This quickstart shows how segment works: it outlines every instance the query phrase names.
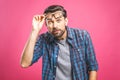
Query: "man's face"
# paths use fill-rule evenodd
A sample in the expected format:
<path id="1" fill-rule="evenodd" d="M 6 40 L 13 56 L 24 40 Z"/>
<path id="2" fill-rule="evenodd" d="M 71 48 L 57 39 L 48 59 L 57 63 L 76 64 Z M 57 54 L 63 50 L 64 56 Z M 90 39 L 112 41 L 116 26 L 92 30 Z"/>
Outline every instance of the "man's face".
<path id="1" fill-rule="evenodd" d="M 58 38 L 62 37 L 66 30 L 65 26 L 66 26 L 68 21 L 67 18 L 64 18 L 62 12 L 61 11 L 57 11 L 55 12 L 46 14 L 46 23 L 48 30 L 54 37 Z"/>

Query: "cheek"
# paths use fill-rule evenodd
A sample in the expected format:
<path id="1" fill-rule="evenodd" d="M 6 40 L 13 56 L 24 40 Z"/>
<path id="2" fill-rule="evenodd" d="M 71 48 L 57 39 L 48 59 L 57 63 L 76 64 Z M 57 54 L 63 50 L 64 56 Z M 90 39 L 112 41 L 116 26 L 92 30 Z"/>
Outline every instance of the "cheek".
<path id="1" fill-rule="evenodd" d="M 66 23 L 64 21 L 60 26 L 62 30 L 64 30 L 66 25 Z"/>
<path id="2" fill-rule="evenodd" d="M 63 23 L 62 21 L 62 26 L 66 26 L 67 24 L 67 22 L 65 20 Z"/>
<path id="3" fill-rule="evenodd" d="M 51 32 L 52 32 L 52 27 L 47 27 L 48 31 Z"/>
<path id="4" fill-rule="evenodd" d="M 58 25 L 58 27 L 61 27 L 65 26 L 65 22 L 60 22 Z"/>

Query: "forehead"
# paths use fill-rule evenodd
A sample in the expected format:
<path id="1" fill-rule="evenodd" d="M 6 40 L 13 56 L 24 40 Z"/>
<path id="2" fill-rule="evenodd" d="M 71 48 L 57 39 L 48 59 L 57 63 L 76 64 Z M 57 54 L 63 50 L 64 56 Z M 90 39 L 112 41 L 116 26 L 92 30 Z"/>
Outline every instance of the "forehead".
<path id="1" fill-rule="evenodd" d="M 62 15 L 62 11 L 57 11 L 52 13 L 48 13 L 44 16 L 46 16 L 46 18 L 50 18 L 54 16 L 55 17 L 61 16 Z"/>

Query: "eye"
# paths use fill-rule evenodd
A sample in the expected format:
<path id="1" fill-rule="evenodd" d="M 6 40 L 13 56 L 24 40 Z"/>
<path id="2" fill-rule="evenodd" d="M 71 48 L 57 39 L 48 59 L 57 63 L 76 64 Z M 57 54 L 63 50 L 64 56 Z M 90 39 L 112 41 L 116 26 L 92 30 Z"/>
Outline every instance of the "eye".
<path id="1" fill-rule="evenodd" d="M 49 25 L 49 26 L 53 24 L 54 23 L 50 20 L 46 20 L 47 25 Z"/>
<path id="2" fill-rule="evenodd" d="M 52 22 L 53 21 L 48 21 L 48 24 L 51 24 Z"/>
<path id="3" fill-rule="evenodd" d="M 55 20 L 59 23 L 61 22 L 61 19 L 59 19 Z"/>

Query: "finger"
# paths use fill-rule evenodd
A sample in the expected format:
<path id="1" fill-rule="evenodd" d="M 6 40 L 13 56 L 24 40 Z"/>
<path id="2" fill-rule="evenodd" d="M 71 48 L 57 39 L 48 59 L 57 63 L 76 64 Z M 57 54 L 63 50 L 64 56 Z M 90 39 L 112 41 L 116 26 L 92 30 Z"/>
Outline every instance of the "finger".
<path id="1" fill-rule="evenodd" d="M 39 16 L 38 18 L 39 15 L 34 15 L 33 19 L 34 18 L 36 19 L 34 20 L 39 20 Z"/>
<path id="2" fill-rule="evenodd" d="M 37 20 L 36 15 L 35 17 L 34 15 L 33 20 Z"/>
<path id="3" fill-rule="evenodd" d="M 43 14 L 41 17 L 41 20 L 44 20 L 45 18 L 45 16 Z"/>
<path id="4" fill-rule="evenodd" d="M 36 14 L 33 18 L 34 20 L 38 20 L 37 16 Z"/>
<path id="5" fill-rule="evenodd" d="M 41 21 L 41 15 L 36 16 L 38 17 L 38 21 Z"/>
<path id="6" fill-rule="evenodd" d="M 43 21 L 45 17 L 44 15 L 35 15 L 33 18 L 37 21 Z"/>
<path id="7" fill-rule="evenodd" d="M 41 21 L 41 15 L 38 15 L 38 21 Z"/>
<path id="8" fill-rule="evenodd" d="M 44 15 L 40 15 L 39 18 L 40 21 L 44 21 L 45 16 Z"/>

